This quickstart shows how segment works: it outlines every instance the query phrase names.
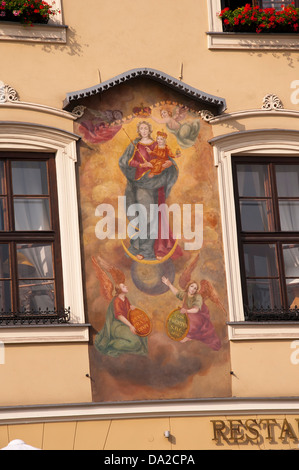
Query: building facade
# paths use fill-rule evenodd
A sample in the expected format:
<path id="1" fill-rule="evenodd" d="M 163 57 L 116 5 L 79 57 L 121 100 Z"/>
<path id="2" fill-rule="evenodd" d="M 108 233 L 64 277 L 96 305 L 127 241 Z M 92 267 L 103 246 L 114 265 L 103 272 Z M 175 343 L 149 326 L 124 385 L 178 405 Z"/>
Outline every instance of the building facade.
<path id="1" fill-rule="evenodd" d="M 0 21 L 1 74 L 0 111 L 0 448 L 17 438 L 39 449 L 153 450 L 296 449 L 299 444 L 298 376 L 299 358 L 298 288 L 299 268 L 299 83 L 297 11 L 290 2 L 240 2 L 215 0 L 147 2 L 94 0 L 56 0 L 57 11 L 47 24 L 24 25 L 17 21 Z M 238 12 L 233 26 L 219 16 L 222 9 Z M 264 15 L 261 32 L 252 24 L 257 14 Z"/>

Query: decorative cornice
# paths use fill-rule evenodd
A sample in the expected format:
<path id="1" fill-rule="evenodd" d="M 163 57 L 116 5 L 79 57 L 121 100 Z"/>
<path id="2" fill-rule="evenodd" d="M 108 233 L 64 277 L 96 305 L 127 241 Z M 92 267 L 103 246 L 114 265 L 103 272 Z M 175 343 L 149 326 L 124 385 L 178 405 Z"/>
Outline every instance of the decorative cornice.
<path id="1" fill-rule="evenodd" d="M 0 81 L 0 103 L 14 102 L 19 101 L 19 97 L 17 92 L 15 89 L 8 85 Z"/>
<path id="2" fill-rule="evenodd" d="M 284 109 L 282 102 L 277 95 L 273 94 L 268 94 L 264 97 L 263 102 L 262 109 L 271 110 L 277 110 Z"/>
<path id="3" fill-rule="evenodd" d="M 70 120 L 76 120 L 78 117 L 78 115 L 59 109 L 44 105 L 34 103 L 24 102 L 17 100 L 13 100 L 13 95 L 10 95 L 12 98 L 1 101 L 1 94 L 0 96 L 0 110 L 3 108 L 16 109 L 20 109 L 42 113 L 53 115 Z"/>
<path id="4" fill-rule="evenodd" d="M 146 68 L 139 68 L 137 69 L 133 69 L 95 86 L 85 89 L 73 92 L 67 94 L 63 108 L 68 111 L 73 109 L 79 101 L 85 98 L 102 93 L 112 88 L 121 84 L 137 78 L 148 78 L 163 84 L 181 93 L 182 93 L 206 106 L 214 108 L 217 115 L 226 109 L 226 104 L 225 99 L 205 93 L 197 89 L 190 86 L 185 83 L 162 72 L 154 69 Z"/>

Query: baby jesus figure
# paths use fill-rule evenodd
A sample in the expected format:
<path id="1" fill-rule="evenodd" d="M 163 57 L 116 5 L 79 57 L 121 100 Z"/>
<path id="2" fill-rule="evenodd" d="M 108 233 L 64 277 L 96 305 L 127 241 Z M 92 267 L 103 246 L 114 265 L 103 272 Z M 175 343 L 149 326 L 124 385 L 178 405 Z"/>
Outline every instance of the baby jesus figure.
<path id="1" fill-rule="evenodd" d="M 177 149 L 175 156 L 166 144 L 167 134 L 164 132 L 158 130 L 156 140 L 156 145 L 154 149 L 147 148 L 148 153 L 152 159 L 150 161 L 152 167 L 148 176 L 150 178 L 161 173 L 163 169 L 168 167 L 172 164 L 170 158 L 177 158 L 181 156 L 181 150 Z"/>

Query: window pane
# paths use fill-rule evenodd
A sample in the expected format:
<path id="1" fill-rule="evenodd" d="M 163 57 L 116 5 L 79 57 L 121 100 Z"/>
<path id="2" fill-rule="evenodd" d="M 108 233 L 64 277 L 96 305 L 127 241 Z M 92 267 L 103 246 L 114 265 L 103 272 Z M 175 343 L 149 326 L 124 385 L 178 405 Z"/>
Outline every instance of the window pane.
<path id="1" fill-rule="evenodd" d="M 284 262 L 285 276 L 288 277 L 299 278 L 299 245 L 297 244 L 293 244 L 291 245 L 283 245 L 283 252 Z"/>
<path id="2" fill-rule="evenodd" d="M 278 197 L 299 197 L 299 165 L 276 165 L 276 178 Z"/>
<path id="3" fill-rule="evenodd" d="M 282 5 L 289 5 L 295 0 L 262 0 L 262 7 L 265 8 L 274 8 L 278 10 L 281 10 Z"/>
<path id="4" fill-rule="evenodd" d="M 17 245 L 18 276 L 20 278 L 53 278 L 53 271 L 52 248 L 52 244 L 46 244 L 42 245 L 38 244 L 23 245 Z"/>
<path id="5" fill-rule="evenodd" d="M 279 281 L 275 279 L 261 279 L 259 280 L 247 280 L 247 289 L 249 308 L 254 308 L 252 307 L 268 309 L 268 308 L 281 307 L 281 301 L 280 294 Z"/>
<path id="6" fill-rule="evenodd" d="M 7 312 L 11 311 L 12 310 L 11 301 L 11 285 L 10 281 L 0 281 L 0 311 Z"/>
<path id="7" fill-rule="evenodd" d="M 279 202 L 279 209 L 280 215 L 281 231 L 299 231 L 299 201 L 288 201 L 284 200 Z"/>
<path id="8" fill-rule="evenodd" d="M 0 194 L 4 194 L 6 193 L 5 186 L 5 171 L 4 162 L 2 161 L 0 161 Z"/>
<path id="9" fill-rule="evenodd" d="M 271 230 L 273 226 L 273 220 L 272 205 L 270 201 L 240 201 L 241 222 L 242 230 L 247 232 L 252 231 L 260 231 L 262 232 Z"/>
<path id="10" fill-rule="evenodd" d="M 9 246 L 6 244 L 0 244 L 0 278 L 2 279 L 6 278 L 10 278 L 10 267 L 9 250 Z"/>
<path id="11" fill-rule="evenodd" d="M 268 165 L 241 164 L 237 166 L 237 175 L 239 194 L 240 197 L 262 197 L 269 196 L 268 171 Z"/>
<path id="12" fill-rule="evenodd" d="M 47 309 L 51 311 L 55 310 L 55 300 L 54 281 L 39 281 L 32 279 L 33 280 L 20 281 L 19 286 L 19 302 L 21 311 L 29 311 L 34 310 L 34 311 Z"/>
<path id="13" fill-rule="evenodd" d="M 276 249 L 275 245 L 261 244 L 244 244 L 243 248 L 244 250 L 245 269 L 247 277 L 277 277 L 278 275 Z"/>
<path id="14" fill-rule="evenodd" d="M 7 220 L 6 215 L 7 217 L 7 211 L 6 198 L 1 198 L 0 196 L 0 231 L 8 230 L 7 229 Z"/>
<path id="15" fill-rule="evenodd" d="M 47 162 L 27 161 L 13 161 L 11 164 L 12 171 L 13 193 L 15 195 L 48 195 Z"/>
<path id="16" fill-rule="evenodd" d="M 47 199 L 15 199 L 14 202 L 15 230 L 19 231 L 38 230 L 50 230 L 51 228 L 49 202 Z"/>

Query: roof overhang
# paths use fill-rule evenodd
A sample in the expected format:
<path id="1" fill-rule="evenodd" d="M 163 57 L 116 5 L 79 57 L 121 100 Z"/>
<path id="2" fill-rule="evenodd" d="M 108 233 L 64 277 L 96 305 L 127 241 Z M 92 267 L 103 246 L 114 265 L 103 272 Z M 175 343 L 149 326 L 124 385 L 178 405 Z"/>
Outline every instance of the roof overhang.
<path id="1" fill-rule="evenodd" d="M 226 108 L 226 103 L 225 99 L 212 95 L 208 94 L 188 85 L 187 84 L 160 71 L 149 68 L 136 68 L 138 69 L 133 69 L 92 87 L 73 92 L 67 93 L 63 106 L 65 110 L 70 111 L 79 104 L 81 100 L 92 96 L 100 94 L 116 86 L 134 79 L 143 78 L 147 78 L 156 81 L 165 85 L 180 93 L 181 93 L 198 102 L 203 106 L 206 106 L 214 109 L 214 114 L 221 114 Z"/>

